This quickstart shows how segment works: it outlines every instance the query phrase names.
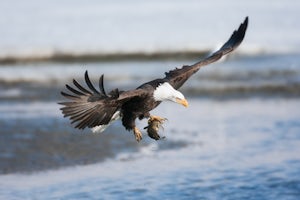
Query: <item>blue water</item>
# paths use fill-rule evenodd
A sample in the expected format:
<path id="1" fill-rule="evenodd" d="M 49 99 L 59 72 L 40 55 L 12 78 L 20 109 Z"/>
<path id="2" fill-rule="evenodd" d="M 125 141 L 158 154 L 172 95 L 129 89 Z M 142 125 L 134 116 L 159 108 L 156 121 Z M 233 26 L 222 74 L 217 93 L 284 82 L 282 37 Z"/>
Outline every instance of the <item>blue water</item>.
<path id="1" fill-rule="evenodd" d="M 189 100 L 192 109 L 200 112 L 189 112 L 184 108 L 177 108 L 171 103 L 166 103 L 156 111 L 169 119 L 169 123 L 165 124 L 165 131 L 162 133 L 167 139 L 157 142 L 147 140 L 139 144 L 140 151 L 119 153 L 117 157 L 97 164 L 70 167 L 62 169 L 30 174 L 9 174 L 0 176 L 0 199 L 7 199 L 129 199 L 151 198 L 156 199 L 171 199 L 175 198 L 184 199 L 298 199 L 300 194 L 300 183 L 299 170 L 300 158 L 299 154 L 300 142 L 300 125 L 299 121 L 300 113 L 297 109 L 300 105 L 298 100 L 284 100 L 280 99 L 270 100 L 255 99 L 222 101 L 208 100 L 200 100 L 193 98 Z M 180 141 L 186 145 L 176 145 Z M 173 115 L 175 108 L 177 115 Z M 106 133 L 101 137 L 107 137 Z"/>
<path id="2" fill-rule="evenodd" d="M 0 62 L 0 199 L 280 199 L 285 200 L 300 199 L 300 58 L 299 54 L 300 36 L 299 18 L 300 2 L 295 0 L 281 1 L 251 1 L 243 2 L 236 0 L 224 1 L 153 1 L 149 2 L 131 1 L 42 1 L 30 0 L 25 2 L 9 1 L 0 1 L 1 24 L 0 59 L 11 57 L 35 58 L 29 63 Z M 244 41 L 235 53 L 220 62 L 201 69 L 181 89 L 189 102 L 189 108 L 180 107 L 170 102 L 162 104 L 151 113 L 168 119 L 160 133 L 165 139 L 158 141 L 151 140 L 145 133 L 140 143 L 135 142 L 133 135 L 125 130 L 118 121 L 102 134 L 92 134 L 90 130 L 79 131 L 73 128 L 68 119 L 62 117 L 57 102 L 63 100 L 59 92 L 75 78 L 82 83 L 84 71 L 88 69 L 94 83 L 104 73 L 107 90 L 115 88 L 130 89 L 155 78 L 162 77 L 166 71 L 187 64 L 192 64 L 199 59 L 173 58 L 146 60 L 83 61 L 55 62 L 37 62 L 37 58 L 49 55 L 107 53 L 115 54 L 137 52 L 143 53 L 183 51 L 211 51 L 224 42 L 243 20 L 245 16 L 249 16 L 249 28 Z M 137 123 L 141 130 L 146 124 L 145 120 Z"/>

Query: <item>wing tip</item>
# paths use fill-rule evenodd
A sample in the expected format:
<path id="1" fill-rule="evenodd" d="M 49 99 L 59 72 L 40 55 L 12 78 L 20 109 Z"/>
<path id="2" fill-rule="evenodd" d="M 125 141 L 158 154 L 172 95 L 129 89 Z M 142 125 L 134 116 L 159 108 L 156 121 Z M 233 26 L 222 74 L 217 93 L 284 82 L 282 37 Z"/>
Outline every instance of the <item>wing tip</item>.
<path id="1" fill-rule="evenodd" d="M 249 18 L 247 15 L 244 20 L 237 29 L 233 32 L 231 36 L 225 44 L 221 47 L 219 51 L 223 51 L 223 54 L 226 54 L 232 51 L 238 47 L 242 42 L 243 41 L 246 34 L 246 32 L 248 25 Z"/>
<path id="2" fill-rule="evenodd" d="M 239 30 L 241 30 L 243 34 L 244 36 L 247 29 L 249 21 L 249 18 L 250 17 L 246 16 L 242 24 L 240 25 Z"/>
<path id="3" fill-rule="evenodd" d="M 244 24 L 248 24 L 249 18 L 249 16 L 246 16 L 244 22 Z"/>
<path id="4" fill-rule="evenodd" d="M 102 74 L 99 79 L 99 88 L 102 95 L 107 96 L 104 86 L 104 74 Z"/>
<path id="5" fill-rule="evenodd" d="M 248 26 L 249 18 L 250 17 L 246 16 L 244 21 L 243 22 L 240 26 L 239 31 L 241 29 L 244 37 Z"/>
<path id="6" fill-rule="evenodd" d="M 85 74 L 85 81 L 90 90 L 95 94 L 100 94 L 98 90 L 95 88 L 90 79 L 88 75 L 88 71 L 86 69 Z"/>

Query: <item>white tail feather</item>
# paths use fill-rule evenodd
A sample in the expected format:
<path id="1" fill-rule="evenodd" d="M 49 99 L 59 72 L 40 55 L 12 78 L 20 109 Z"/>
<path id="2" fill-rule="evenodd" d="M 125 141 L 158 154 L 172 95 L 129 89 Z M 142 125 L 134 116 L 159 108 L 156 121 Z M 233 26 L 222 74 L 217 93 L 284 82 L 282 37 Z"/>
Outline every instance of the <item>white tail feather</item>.
<path id="1" fill-rule="evenodd" d="M 91 129 L 93 133 L 99 133 L 103 132 L 107 128 L 115 121 L 121 118 L 120 111 L 116 111 L 118 112 L 115 112 L 111 119 L 109 123 L 107 124 L 96 126 L 92 128 Z"/>

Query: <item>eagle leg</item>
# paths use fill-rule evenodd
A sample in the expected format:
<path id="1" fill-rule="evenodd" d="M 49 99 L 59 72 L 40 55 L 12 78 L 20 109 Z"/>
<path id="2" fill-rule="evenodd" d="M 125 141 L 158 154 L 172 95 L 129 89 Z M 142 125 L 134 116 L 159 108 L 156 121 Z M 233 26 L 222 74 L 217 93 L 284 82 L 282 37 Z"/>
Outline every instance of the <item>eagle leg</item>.
<path id="1" fill-rule="evenodd" d="M 142 134 L 140 130 L 136 127 L 135 126 L 133 130 L 135 137 L 135 138 L 138 143 L 141 139 L 142 141 Z"/>

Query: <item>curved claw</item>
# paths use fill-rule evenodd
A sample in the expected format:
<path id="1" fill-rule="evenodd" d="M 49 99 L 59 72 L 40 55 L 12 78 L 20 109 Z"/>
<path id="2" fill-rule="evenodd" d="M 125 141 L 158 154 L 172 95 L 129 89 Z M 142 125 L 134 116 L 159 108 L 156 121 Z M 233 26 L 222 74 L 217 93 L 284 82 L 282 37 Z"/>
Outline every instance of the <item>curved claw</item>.
<path id="1" fill-rule="evenodd" d="M 142 134 L 140 130 L 139 130 L 136 126 L 133 130 L 135 137 L 136 141 L 138 142 L 142 140 Z"/>

